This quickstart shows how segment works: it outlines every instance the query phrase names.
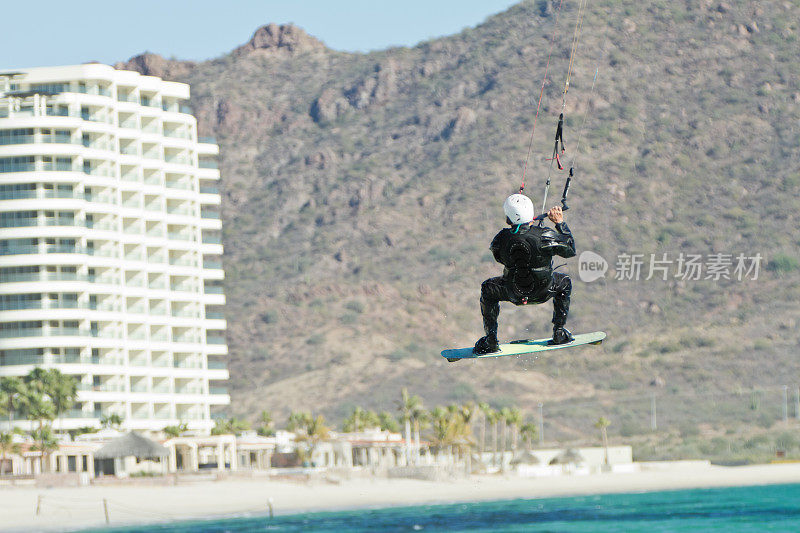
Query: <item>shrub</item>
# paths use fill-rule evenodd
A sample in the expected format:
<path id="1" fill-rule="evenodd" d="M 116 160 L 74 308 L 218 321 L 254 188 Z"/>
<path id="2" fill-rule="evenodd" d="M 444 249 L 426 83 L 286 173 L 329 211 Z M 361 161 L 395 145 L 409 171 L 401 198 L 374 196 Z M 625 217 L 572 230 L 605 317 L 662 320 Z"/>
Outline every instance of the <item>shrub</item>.
<path id="1" fill-rule="evenodd" d="M 788 273 L 800 269 L 800 262 L 796 257 L 780 253 L 774 256 L 766 265 L 767 270 L 778 273 Z"/>
<path id="2" fill-rule="evenodd" d="M 310 345 L 319 345 L 323 343 L 325 339 L 324 335 L 320 333 L 316 333 L 318 334 L 314 334 L 307 338 L 306 343 Z"/>
<path id="3" fill-rule="evenodd" d="M 353 300 L 346 303 L 345 306 L 348 310 L 352 311 L 355 313 L 359 314 L 363 313 L 365 309 L 365 304 L 362 302 L 357 300 Z"/>

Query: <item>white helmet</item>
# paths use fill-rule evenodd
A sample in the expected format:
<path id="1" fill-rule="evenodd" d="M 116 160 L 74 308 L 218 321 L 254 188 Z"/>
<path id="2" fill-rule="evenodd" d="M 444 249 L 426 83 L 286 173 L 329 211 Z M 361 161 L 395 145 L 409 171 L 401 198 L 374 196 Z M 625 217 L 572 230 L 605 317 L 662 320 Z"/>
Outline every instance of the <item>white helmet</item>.
<path id="1" fill-rule="evenodd" d="M 531 200 L 525 195 L 518 193 L 510 196 L 506 199 L 503 205 L 504 212 L 513 225 L 530 223 L 534 217 L 534 208 Z"/>

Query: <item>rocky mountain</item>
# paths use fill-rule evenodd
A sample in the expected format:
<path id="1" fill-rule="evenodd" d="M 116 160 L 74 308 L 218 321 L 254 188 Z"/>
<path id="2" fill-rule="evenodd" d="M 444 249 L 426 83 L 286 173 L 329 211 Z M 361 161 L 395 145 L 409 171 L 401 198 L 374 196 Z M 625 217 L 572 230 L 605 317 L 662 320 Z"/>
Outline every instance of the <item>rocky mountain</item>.
<path id="1" fill-rule="evenodd" d="M 488 243 L 503 223 L 502 200 L 519 186 L 556 17 L 558 25 L 528 170 L 526 191 L 540 204 L 578 11 L 576 2 L 558 2 L 525 1 L 473 28 L 411 47 L 361 54 L 333 51 L 294 25 L 259 27 L 249 42 L 218 59 L 190 64 L 145 53 L 117 66 L 192 84 L 192 102 L 203 135 L 215 135 L 220 143 L 233 414 L 253 415 L 259 410 L 313 409 L 336 419 L 353 406 L 393 409 L 402 385 L 421 395 L 427 404 L 480 398 L 496 405 L 516 404 L 531 413 L 538 402 L 588 401 L 617 421 L 627 416 L 613 399 L 652 392 L 702 394 L 800 382 L 798 359 L 798 192 L 800 188 L 800 63 L 797 58 L 799 4 L 795 1 L 756 2 L 598 0 L 587 5 L 565 108 L 565 162 L 577 164 L 568 217 L 580 250 L 592 250 L 611 262 L 606 278 L 589 284 L 578 281 L 577 260 L 564 261 L 576 282 L 570 324 L 575 331 L 607 330 L 605 345 L 539 357 L 449 364 L 438 356 L 442 347 L 472 344 L 481 333 L 478 299 L 480 281 L 501 272 L 488 253 Z M 718 279 L 683 280 L 676 263 L 680 254 L 763 255 L 758 280 Z M 535 308 L 501 308 L 501 337 L 547 336 L 550 305 Z M 673 261 L 667 279 L 615 280 L 612 275 L 621 254 L 643 254 L 645 278 L 651 254 Z M 568 439 L 592 430 L 586 409 L 565 409 L 555 434 Z M 686 402 L 681 416 L 702 422 L 705 401 Z M 566 172 L 554 171 L 549 205 L 557 203 Z M 578 153 L 575 149 L 584 113 L 587 118 Z"/>

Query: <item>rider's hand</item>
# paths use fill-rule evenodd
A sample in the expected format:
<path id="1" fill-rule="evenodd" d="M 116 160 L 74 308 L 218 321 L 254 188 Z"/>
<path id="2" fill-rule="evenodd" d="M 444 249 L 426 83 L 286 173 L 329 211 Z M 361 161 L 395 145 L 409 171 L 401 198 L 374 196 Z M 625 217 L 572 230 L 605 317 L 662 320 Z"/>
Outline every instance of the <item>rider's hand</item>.
<path id="1" fill-rule="evenodd" d="M 547 215 L 550 220 L 556 224 L 563 222 L 564 219 L 562 209 L 560 206 L 554 206 L 548 211 Z"/>

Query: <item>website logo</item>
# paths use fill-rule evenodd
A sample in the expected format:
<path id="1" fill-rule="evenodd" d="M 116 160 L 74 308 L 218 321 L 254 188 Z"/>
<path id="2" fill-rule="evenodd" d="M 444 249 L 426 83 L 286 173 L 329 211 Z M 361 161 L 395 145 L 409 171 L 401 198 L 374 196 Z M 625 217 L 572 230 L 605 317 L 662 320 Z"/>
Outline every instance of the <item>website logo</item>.
<path id="1" fill-rule="evenodd" d="M 591 251 L 583 251 L 578 258 L 578 272 L 580 280 L 587 283 L 592 282 L 604 277 L 608 269 L 608 263 L 603 257 L 596 253 Z"/>

